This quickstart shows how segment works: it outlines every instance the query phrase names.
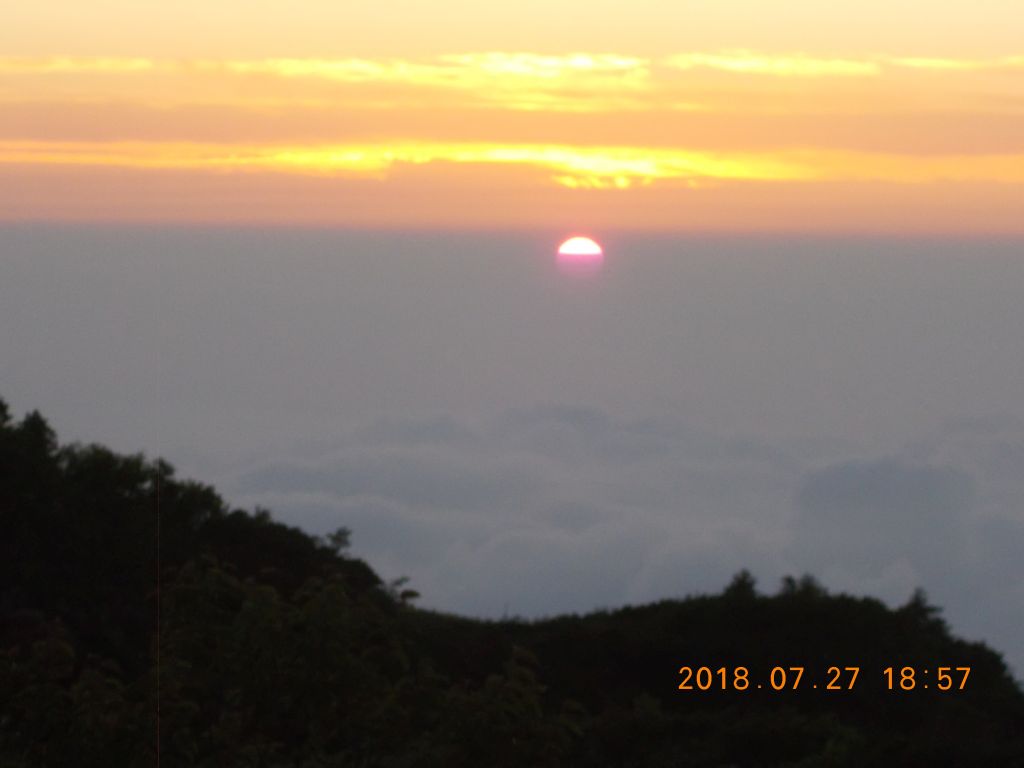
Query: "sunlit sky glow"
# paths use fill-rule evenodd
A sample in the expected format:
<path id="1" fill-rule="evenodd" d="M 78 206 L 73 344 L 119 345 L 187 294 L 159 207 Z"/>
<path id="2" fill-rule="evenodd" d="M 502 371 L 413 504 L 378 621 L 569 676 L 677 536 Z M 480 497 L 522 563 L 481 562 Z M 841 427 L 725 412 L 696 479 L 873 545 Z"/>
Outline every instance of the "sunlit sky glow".
<path id="1" fill-rule="evenodd" d="M 1004 28 L 1020 21 L 983 3 L 956 2 L 925 19 L 872 2 L 858 5 L 864 15 L 889 13 L 884 31 L 871 38 L 863 26 L 797 1 L 774 8 L 801 31 L 800 41 L 759 5 L 739 0 L 721 3 L 749 22 L 728 34 L 721 10 L 696 8 L 638 26 L 635 9 L 590 8 L 588 18 L 621 25 L 617 40 L 601 24 L 583 24 L 579 35 L 534 34 L 476 11 L 457 14 L 452 0 L 435 9 L 438 18 L 461 18 L 454 28 L 436 21 L 415 41 L 406 27 L 423 14 L 404 3 L 385 3 L 402 20 L 385 36 L 381 12 L 356 7 L 343 19 L 325 3 L 307 2 L 301 23 L 273 3 L 219 5 L 216 13 L 185 2 L 172 20 L 156 4 L 97 3 L 88 17 L 64 1 L 15 11 L 6 31 L 15 33 L 0 60 L 0 216 L 10 219 L 253 221 L 388 226 L 557 226 L 592 215 L 610 226 L 653 229 L 775 229 L 1011 232 L 1024 230 L 1017 203 L 1024 192 L 1024 50 Z M 248 24 L 232 29 L 223 7 L 234 6 Z M 540 24 L 540 7 L 525 3 L 522 14 Z M 327 42 L 321 28 L 352 30 Z M 664 27 L 681 31 L 672 46 Z"/>

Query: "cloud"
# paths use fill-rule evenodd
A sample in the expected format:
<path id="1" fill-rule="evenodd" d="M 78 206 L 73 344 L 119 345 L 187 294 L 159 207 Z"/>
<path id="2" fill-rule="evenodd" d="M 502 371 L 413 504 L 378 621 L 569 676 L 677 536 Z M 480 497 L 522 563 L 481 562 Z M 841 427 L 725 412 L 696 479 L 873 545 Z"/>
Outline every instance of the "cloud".
<path id="1" fill-rule="evenodd" d="M 360 201 L 380 182 L 395 200 L 421 175 L 433 205 L 445 200 L 461 215 L 460 181 L 478 173 L 482 189 L 524 190 L 531 202 L 545 189 L 592 205 L 595 190 L 608 192 L 613 215 L 656 216 L 659 228 L 679 220 L 669 212 L 684 208 L 703 227 L 718 227 L 688 199 L 695 190 L 711 210 L 750 217 L 745 195 L 755 196 L 752 208 L 777 223 L 778 186 L 805 187 L 816 201 L 838 194 L 828 208 L 851 211 L 852 191 L 828 190 L 822 185 L 990 185 L 992 195 L 1010 195 L 1002 186 L 1024 184 L 1019 85 L 1007 86 L 1024 61 L 1020 56 L 986 59 L 813 56 L 805 53 L 742 50 L 686 51 L 657 58 L 584 51 L 561 54 L 494 50 L 415 57 L 264 58 L 0 57 L 0 165 L 31 178 L 14 186 L 38 185 L 43 202 L 0 204 L 14 212 L 27 205 L 32 217 L 52 217 L 67 184 L 53 181 L 50 173 L 82 174 L 107 190 L 101 201 L 128 182 L 131 205 L 113 204 L 91 216 L 120 218 L 146 200 L 166 217 L 168 202 L 151 198 L 164 182 L 191 187 L 172 196 L 192 200 L 223 183 L 224 176 L 269 177 L 284 201 L 271 200 L 260 220 L 282 216 L 294 177 L 352 180 Z M 938 189 L 925 195 L 931 205 L 970 200 L 964 212 L 985 210 L 987 227 L 993 218 L 972 190 L 953 197 Z M 327 219 L 365 225 L 368 215 L 331 203 Z M 650 188 L 669 197 L 623 206 L 625 189 L 636 198 Z M 206 216 L 209 205 L 184 206 L 185 217 Z M 893 210 L 868 189 L 865 195 L 888 217 Z M 799 203 L 792 220 L 806 227 L 806 205 Z M 427 210 L 420 199 L 393 208 Z M 373 203 L 374 217 L 397 215 Z M 954 90 L 946 82 L 953 75 L 967 84 Z M 310 216 L 307 205 L 284 218 Z M 100 171 L 112 171 L 111 180 L 98 182 Z M 723 201 L 710 191 L 725 189 Z"/>
<path id="2" fill-rule="evenodd" d="M 121 167 L 160 170 L 177 169 L 341 176 L 383 180 L 402 168 L 428 165 L 519 166 L 537 169 L 555 183 L 572 188 L 622 188 L 659 181 L 699 179 L 796 180 L 814 178 L 817 174 L 804 158 L 798 162 L 766 153 L 717 153 L 683 149 L 612 146 L 601 147 L 543 144 L 409 141 L 291 146 L 160 142 L 0 141 L 0 164 Z"/>
<path id="3" fill-rule="evenodd" d="M 960 420 L 948 424 L 926 439 L 909 444 L 897 457 L 839 462 L 806 473 L 797 493 L 789 562 L 820 576 L 830 587 L 874 595 L 898 604 L 911 589 L 924 587 L 934 602 L 943 607 L 957 632 L 986 641 L 1005 652 L 1019 675 L 1024 669 L 1024 657 L 1013 650 L 1022 644 L 1018 618 L 1024 610 L 1024 570 L 1020 558 L 1024 548 L 1024 513 L 1019 502 L 1024 496 L 1024 423 L 1007 417 Z"/>
<path id="4" fill-rule="evenodd" d="M 337 498 L 366 497 L 391 499 L 403 503 L 455 509 L 472 509 L 513 496 L 525 504 L 545 481 L 543 467 L 529 466 L 530 461 L 512 457 L 507 460 L 495 461 L 466 454 L 440 455 L 428 449 L 415 448 L 387 450 L 377 453 L 346 453 L 316 466 L 306 466 L 287 463 L 270 465 L 247 477 L 240 484 L 244 492 L 314 492 Z"/>
<path id="5" fill-rule="evenodd" d="M 527 168 L 543 186 L 557 185 L 571 189 L 625 189 L 646 187 L 655 184 L 690 188 L 702 182 L 817 183 L 831 181 L 866 183 L 923 184 L 943 182 L 1024 184 L 1024 154 L 914 155 L 821 149 L 779 150 L 773 152 L 701 151 L 683 147 L 587 146 L 559 144 L 414 141 L 363 142 L 295 145 L 141 141 L 64 141 L 0 140 L 0 165 L 121 168 L 160 171 L 226 172 L 338 177 L 383 183 L 413 169 L 428 167 L 436 184 L 451 184 L 451 169 L 462 165 L 493 170 Z"/>
<path id="6" fill-rule="evenodd" d="M 427 606 L 480 616 L 550 615 L 720 590 L 740 568 L 749 568 L 771 592 L 783 574 L 813 573 L 831 589 L 873 595 L 899 605 L 919 586 L 947 611 L 955 629 L 1009 649 L 1020 637 L 1007 606 L 1024 606 L 1024 580 L 1018 554 L 1024 550 L 1024 524 L 1019 504 L 1024 430 L 986 423 L 950 426 L 894 455 L 874 459 L 852 458 L 850 444 L 773 445 L 753 439 L 724 439 L 672 420 L 619 420 L 596 408 L 556 405 L 510 410 L 480 423 L 454 417 L 392 418 L 372 422 L 329 444 L 306 449 L 289 460 L 249 465 L 226 484 L 235 502 L 268 506 L 282 519 L 317 533 L 350 526 L 355 550 L 389 579 L 408 574 Z"/>
<path id="7" fill-rule="evenodd" d="M 1017 55 L 985 59 L 966 59 L 931 57 L 896 57 L 887 59 L 887 63 L 893 66 L 902 67 L 913 69 L 933 70 L 945 73 L 952 72 L 962 72 L 1006 70 L 1012 70 L 1024 68 L 1024 56 Z"/>
<path id="8" fill-rule="evenodd" d="M 102 57 L 0 57 L 0 76 L 56 79 L 71 77 L 105 79 L 107 94 L 112 87 L 129 93 L 134 83 L 154 78 L 176 83 L 179 95 L 210 89 L 233 104 L 240 98 L 239 85 L 258 80 L 261 92 L 284 104 L 295 99 L 297 94 L 284 89 L 296 86 L 329 100 L 343 88 L 348 100 L 365 107 L 418 103 L 429 105 L 431 100 L 454 98 L 466 102 L 512 110 L 552 109 L 569 112 L 588 112 L 636 106 L 629 94 L 645 92 L 649 85 L 649 60 L 607 53 L 573 53 L 562 55 L 495 51 L 449 54 L 425 58 L 347 58 L 159 59 Z"/>
<path id="9" fill-rule="evenodd" d="M 900 459 L 884 459 L 868 462 L 847 462 L 811 472 L 803 482 L 798 494 L 794 546 L 800 559 L 813 564 L 817 570 L 843 570 L 863 578 L 908 564 L 922 577 L 933 577 L 946 568 L 961 566 L 965 555 L 966 525 L 975 493 L 974 482 L 968 474 L 953 468 L 910 464 Z"/>
<path id="10" fill-rule="evenodd" d="M 678 54 L 667 58 L 666 65 L 680 69 L 708 68 L 746 75 L 766 75 L 778 77 L 868 77 L 880 74 L 881 66 L 871 58 L 849 59 L 815 57 L 802 54 L 774 55 L 745 50 L 730 50 L 716 53 L 694 52 Z"/>
<path id="11" fill-rule="evenodd" d="M 530 615 L 579 610 L 720 586 L 739 568 L 773 559 L 756 552 L 761 543 L 774 541 L 786 511 L 791 462 L 777 452 L 747 441 L 723 441 L 668 421 L 616 421 L 601 410 L 557 405 L 508 411 L 486 423 L 474 425 L 450 417 L 379 421 L 357 430 L 351 436 L 289 461 L 264 463 L 244 470 L 229 485 L 237 502 L 268 505 L 287 521 L 322 534 L 343 524 L 352 528 L 355 549 L 389 577 L 409 574 L 430 605 L 492 616 L 507 610 Z"/>

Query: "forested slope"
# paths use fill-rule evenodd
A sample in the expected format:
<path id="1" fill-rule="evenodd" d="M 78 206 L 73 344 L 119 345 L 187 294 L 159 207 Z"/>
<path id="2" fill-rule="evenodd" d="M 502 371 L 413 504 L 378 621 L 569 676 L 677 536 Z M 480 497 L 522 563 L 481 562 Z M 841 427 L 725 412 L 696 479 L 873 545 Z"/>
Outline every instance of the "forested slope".
<path id="1" fill-rule="evenodd" d="M 176 478 L 169 465 L 92 446 L 61 446 L 39 413 L 15 421 L 0 401 L 0 766 L 154 766 L 158 749 L 163 766 L 690 766 L 1024 765 L 1024 698 L 995 651 L 955 639 L 922 594 L 895 611 L 875 600 L 829 595 L 809 577 L 788 580 L 769 597 L 743 572 L 720 594 L 541 621 L 479 621 L 417 609 L 414 592 L 383 582 L 365 563 L 348 555 L 346 530 L 322 540 L 276 522 L 268 512 L 231 510 L 212 488 Z M 952 690 L 939 691 L 940 668 L 951 668 Z M 903 667 L 915 668 L 913 690 L 901 687 Z M 892 691 L 883 672 L 894 667 Z"/>

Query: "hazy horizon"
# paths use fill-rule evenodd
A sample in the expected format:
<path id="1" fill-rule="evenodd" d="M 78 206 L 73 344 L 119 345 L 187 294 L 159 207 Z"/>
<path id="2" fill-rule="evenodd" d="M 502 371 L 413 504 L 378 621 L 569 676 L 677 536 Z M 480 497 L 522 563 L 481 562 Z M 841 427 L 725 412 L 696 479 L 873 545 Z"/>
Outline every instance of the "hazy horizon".
<path id="1" fill-rule="evenodd" d="M 283 521 L 316 533 L 351 527 L 354 551 L 388 579 L 409 575 L 425 606 L 480 616 L 541 616 L 719 590 L 741 567 L 751 570 L 763 591 L 774 592 L 782 575 L 810 572 L 826 586 L 901 603 L 922 586 L 959 634 L 988 641 L 1022 674 L 1024 638 L 1014 619 L 1024 611 L 1024 512 L 1024 368 L 1023 241 L 1006 238 L 679 236 L 596 232 L 608 255 L 601 273 L 580 277 L 559 272 L 553 255 L 561 232 L 427 232 L 48 225 L 0 226 L 0 395 L 17 415 L 38 408 L 62 437 L 166 458 L 185 476 L 213 484 L 233 506 L 267 506 Z"/>

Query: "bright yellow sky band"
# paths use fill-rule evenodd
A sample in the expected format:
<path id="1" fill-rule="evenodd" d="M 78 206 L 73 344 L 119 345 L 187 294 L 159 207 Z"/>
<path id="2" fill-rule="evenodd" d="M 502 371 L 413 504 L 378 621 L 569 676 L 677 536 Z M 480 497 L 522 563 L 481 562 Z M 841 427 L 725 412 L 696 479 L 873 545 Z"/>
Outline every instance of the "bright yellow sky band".
<path id="1" fill-rule="evenodd" d="M 726 49 L 667 53 L 650 57 L 597 53 L 478 52 L 409 57 L 179 59 L 118 56 L 10 56 L 0 59 L 0 174 L 0 216 L 7 219 L 246 220 L 333 224 L 481 226 L 558 225 L 593 215 L 610 226 L 660 228 L 889 230 L 899 221 L 911 227 L 992 233 L 1024 231 L 1013 202 L 1024 200 L 1024 56 L 828 56 Z M 260 204 L 229 196 L 226 175 L 257 182 Z M 322 197 L 299 211 L 293 199 L 297 191 Z M 504 201 L 504 205 L 466 205 L 483 193 Z M 391 191 L 394 203 L 388 216 L 378 210 Z M 92 179 L 90 200 L 73 197 Z M 336 209 L 323 203 L 340 195 L 346 203 Z M 181 205 L 183 194 L 203 205 Z"/>

